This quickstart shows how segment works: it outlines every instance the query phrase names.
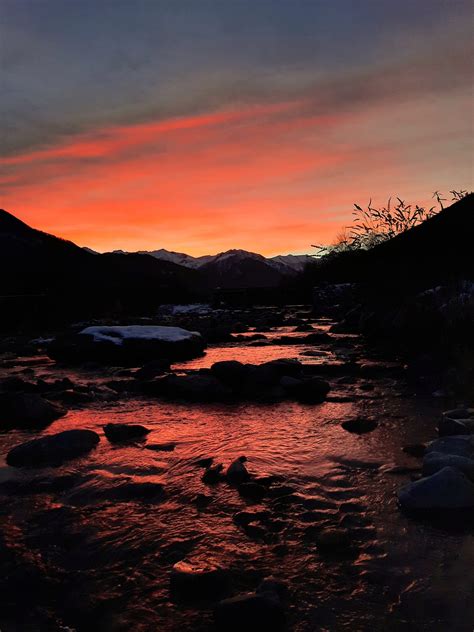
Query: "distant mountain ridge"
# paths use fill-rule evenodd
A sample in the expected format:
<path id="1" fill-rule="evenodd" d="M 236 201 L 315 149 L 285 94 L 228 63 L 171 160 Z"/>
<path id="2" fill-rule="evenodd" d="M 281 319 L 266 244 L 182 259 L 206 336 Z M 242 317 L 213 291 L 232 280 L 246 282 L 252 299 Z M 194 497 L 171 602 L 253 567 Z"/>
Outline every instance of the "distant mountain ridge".
<path id="1" fill-rule="evenodd" d="M 272 257 L 265 257 L 257 253 L 240 249 L 233 249 L 212 255 L 207 255 L 196 257 L 183 253 L 167 250 L 162 248 L 154 251 L 139 251 L 135 254 L 146 254 L 158 259 L 165 261 L 169 261 L 188 268 L 197 269 L 201 268 L 209 264 L 217 263 L 221 264 L 225 259 L 230 258 L 235 263 L 247 259 L 251 259 L 265 263 L 281 273 L 287 275 L 302 271 L 306 264 L 314 260 L 312 256 L 304 254 L 300 255 L 279 255 Z M 121 250 L 113 252 L 123 254 L 128 254 Z"/>

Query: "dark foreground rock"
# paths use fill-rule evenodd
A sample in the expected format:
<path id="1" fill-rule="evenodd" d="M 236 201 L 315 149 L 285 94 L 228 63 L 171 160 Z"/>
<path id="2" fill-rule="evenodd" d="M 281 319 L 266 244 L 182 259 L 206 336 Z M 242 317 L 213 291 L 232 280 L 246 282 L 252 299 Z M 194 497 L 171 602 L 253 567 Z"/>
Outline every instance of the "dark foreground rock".
<path id="1" fill-rule="evenodd" d="M 216 362 L 210 369 L 202 369 L 198 372 L 185 375 L 170 374 L 143 384 L 143 392 L 149 395 L 189 401 L 214 402 L 242 400 L 246 401 L 280 401 L 286 399 L 294 399 L 301 402 L 318 404 L 324 401 L 330 389 L 329 383 L 318 377 L 304 375 L 302 364 L 296 360 L 280 359 L 257 365 L 241 363 L 237 361 Z"/>
<path id="2" fill-rule="evenodd" d="M 66 412 L 63 408 L 44 399 L 40 395 L 33 393 L 4 393 L 0 395 L 0 428 L 41 428 L 66 414 Z"/>
<path id="3" fill-rule="evenodd" d="M 56 466 L 67 460 L 80 456 L 90 451 L 98 444 L 100 439 L 98 434 L 89 430 L 74 429 L 47 436 L 21 444 L 15 447 L 8 453 L 6 461 L 8 465 L 18 467 L 27 467 Z"/>
<path id="4" fill-rule="evenodd" d="M 409 510 L 445 510 L 474 508 L 474 483 L 464 474 L 459 469 L 448 466 L 432 475 L 407 485 L 399 491 L 399 501 L 402 508 Z"/>
<path id="5" fill-rule="evenodd" d="M 114 443 L 130 441 L 141 439 L 147 435 L 150 431 L 147 427 L 137 424 L 108 423 L 103 427 L 105 435 L 110 442 Z"/>
<path id="6" fill-rule="evenodd" d="M 434 474 L 439 471 L 448 466 L 456 468 L 465 474 L 470 480 L 474 481 L 474 459 L 467 458 L 462 456 L 446 454 L 435 452 L 430 452 L 424 457 L 423 461 L 422 472 L 424 476 L 428 476 Z"/>
<path id="7" fill-rule="evenodd" d="M 135 366 L 160 359 L 174 360 L 189 359 L 201 355 L 205 347 L 204 338 L 197 332 L 193 332 L 177 327 L 147 326 L 134 325 L 132 326 L 117 326 L 89 327 L 77 333 L 58 337 L 48 346 L 48 355 L 55 360 L 68 363 L 81 363 L 92 361 L 120 366 Z M 144 375 L 149 371 L 145 370 Z"/>

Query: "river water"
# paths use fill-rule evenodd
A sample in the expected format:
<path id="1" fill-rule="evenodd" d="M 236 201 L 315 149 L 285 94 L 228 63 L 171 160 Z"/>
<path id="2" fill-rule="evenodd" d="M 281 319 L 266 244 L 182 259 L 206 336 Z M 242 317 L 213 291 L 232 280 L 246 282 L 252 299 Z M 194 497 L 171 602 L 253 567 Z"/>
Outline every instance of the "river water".
<path id="1" fill-rule="evenodd" d="M 221 565 L 232 577 L 228 595 L 254 590 L 263 577 L 274 576 L 289 586 L 286 606 L 288 629 L 297 632 L 321 631 L 428 630 L 472 632 L 474 618 L 473 531 L 456 522 L 453 529 L 406 517 L 397 508 L 396 491 L 411 478 L 420 461 L 403 453 L 403 445 L 431 440 L 443 405 L 436 398 L 416 396 L 401 378 L 375 373 L 347 385 L 329 377 L 333 388 L 327 401 L 317 406 L 288 402 L 273 404 L 183 404 L 136 397 L 77 406 L 42 432 L 48 434 L 71 428 L 89 428 L 101 434 L 100 445 L 88 455 L 55 469 L 19 470 L 6 466 L 4 457 L 11 447 L 31 437 L 31 433 L 13 431 L 0 435 L 0 513 L 3 578 L 0 583 L 5 602 L 0 615 L 1 632 L 32 630 L 138 632 L 204 631 L 213 629 L 212 608 L 216 599 L 183 602 L 170 595 L 169 576 L 172 565 L 182 558 Z M 245 341 L 212 346 L 204 357 L 175 366 L 176 370 L 203 368 L 222 358 L 257 363 L 280 357 L 293 358 L 312 364 L 368 357 L 361 341 L 334 336 L 329 345 L 271 345 L 272 338 L 288 332 L 284 327 L 267 334 L 270 344 L 261 347 Z M 245 454 L 249 471 L 256 476 L 274 476 L 282 492 L 257 503 L 245 500 L 229 484 L 204 485 L 198 459 L 209 457 L 226 465 Z M 39 357 L 31 367 L 26 358 L 2 372 L 3 376 L 25 371 L 44 378 L 69 376 L 75 383 L 103 382 L 104 372 L 62 369 Z M 322 527 L 349 528 L 353 542 L 351 554 L 342 558 L 319 553 L 312 534 Z M 101 428 L 108 422 L 140 423 L 152 430 L 145 442 L 122 446 L 109 444 Z M 157 503 L 138 498 L 110 499 L 103 493 L 122 482 L 163 483 L 166 496 Z M 380 425 L 371 433 L 357 436 L 342 429 L 341 422 L 363 415 L 376 419 Z M 254 533 L 245 532 L 232 518 L 242 510 L 270 512 L 256 517 Z M 36 481 L 62 478 L 70 483 L 43 491 Z M 174 450 L 163 451 L 156 446 L 172 442 Z"/>

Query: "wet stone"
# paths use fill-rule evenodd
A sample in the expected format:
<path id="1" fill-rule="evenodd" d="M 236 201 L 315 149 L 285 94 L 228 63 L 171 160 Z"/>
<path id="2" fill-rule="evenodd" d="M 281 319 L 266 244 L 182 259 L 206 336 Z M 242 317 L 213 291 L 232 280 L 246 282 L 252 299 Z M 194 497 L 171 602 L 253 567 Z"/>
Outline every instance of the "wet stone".
<path id="1" fill-rule="evenodd" d="M 229 579 L 228 573 L 221 567 L 211 562 L 194 561 L 185 559 L 178 562 L 172 567 L 170 575 L 170 588 L 172 596 L 183 599 L 190 599 L 214 598 L 219 595 L 224 591 Z"/>
<path id="2" fill-rule="evenodd" d="M 244 630 L 253 632 L 265 630 L 282 630 L 285 622 L 284 611 L 280 599 L 276 593 L 266 591 L 257 594 L 251 593 L 240 595 L 221 601 L 215 608 L 214 615 L 217 629 L 231 632 Z"/>
<path id="3" fill-rule="evenodd" d="M 238 493 L 243 497 L 247 499 L 255 501 L 259 501 L 263 499 L 268 491 L 263 486 L 252 482 L 247 483 L 243 483 L 238 486 Z"/>
<path id="4" fill-rule="evenodd" d="M 343 429 L 349 432 L 357 434 L 363 434 L 371 432 L 377 428 L 378 424 L 375 420 L 367 418 L 358 418 L 356 419 L 348 420 L 342 423 L 341 425 Z"/>
<path id="5" fill-rule="evenodd" d="M 50 435 L 21 444 L 13 448 L 7 455 L 7 463 L 12 466 L 19 467 L 36 467 L 52 465 L 58 465 L 65 461 L 82 455 L 92 450 L 98 444 L 100 439 L 98 434 L 92 431 L 76 429 L 66 431 L 56 434 Z"/>
<path id="6" fill-rule="evenodd" d="M 103 427 L 104 433 L 108 440 L 114 443 L 123 442 L 140 439 L 146 436 L 151 431 L 144 426 L 137 424 L 108 423 Z"/>

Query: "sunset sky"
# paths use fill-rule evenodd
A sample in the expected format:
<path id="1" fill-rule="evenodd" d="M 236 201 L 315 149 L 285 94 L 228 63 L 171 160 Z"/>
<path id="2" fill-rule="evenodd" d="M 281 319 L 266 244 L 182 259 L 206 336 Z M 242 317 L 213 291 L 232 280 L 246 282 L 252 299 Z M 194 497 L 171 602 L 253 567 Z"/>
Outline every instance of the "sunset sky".
<path id="1" fill-rule="evenodd" d="M 383 202 L 390 194 L 425 203 L 435 189 L 472 188 L 472 3 L 464 0 L 0 0 L 1 99 L 0 104 L 0 205 L 31 225 L 101 251 L 165 248 L 200 255 L 238 247 L 267 254 L 311 251 L 310 244 L 329 242 L 350 219 L 353 202 Z"/>

